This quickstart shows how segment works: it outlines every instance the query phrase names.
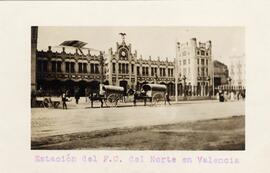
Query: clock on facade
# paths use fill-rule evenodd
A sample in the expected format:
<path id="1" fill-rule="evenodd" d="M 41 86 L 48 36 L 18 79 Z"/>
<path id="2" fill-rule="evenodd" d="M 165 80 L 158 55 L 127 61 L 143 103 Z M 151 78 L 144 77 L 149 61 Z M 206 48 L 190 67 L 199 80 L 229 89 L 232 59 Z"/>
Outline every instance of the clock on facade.
<path id="1" fill-rule="evenodd" d="M 128 54 L 126 49 L 121 49 L 120 52 L 120 58 L 127 58 L 127 54 Z"/>

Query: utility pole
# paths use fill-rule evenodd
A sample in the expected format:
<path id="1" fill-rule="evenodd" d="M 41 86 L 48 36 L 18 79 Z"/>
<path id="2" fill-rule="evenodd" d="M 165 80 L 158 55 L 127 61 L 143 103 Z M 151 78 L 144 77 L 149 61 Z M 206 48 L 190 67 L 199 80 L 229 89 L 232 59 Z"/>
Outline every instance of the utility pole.
<path id="1" fill-rule="evenodd" d="M 178 71 L 178 52 L 179 44 L 181 43 L 177 42 L 176 43 L 176 50 L 175 65 L 175 101 L 178 102 L 178 74 L 179 76 Z"/>
<path id="2" fill-rule="evenodd" d="M 104 84 L 103 83 L 104 69 L 103 71 L 104 67 L 103 69 L 104 65 L 104 52 L 100 51 L 100 64 L 101 68 L 100 79 L 100 84 Z"/>

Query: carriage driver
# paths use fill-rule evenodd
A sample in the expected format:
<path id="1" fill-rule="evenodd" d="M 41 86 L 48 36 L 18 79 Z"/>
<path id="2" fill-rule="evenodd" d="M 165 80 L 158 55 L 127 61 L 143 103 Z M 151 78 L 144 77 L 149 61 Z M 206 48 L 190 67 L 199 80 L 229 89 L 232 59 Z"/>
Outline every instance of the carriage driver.
<path id="1" fill-rule="evenodd" d="M 105 91 L 103 89 L 104 84 L 100 84 L 99 87 L 100 87 L 99 90 L 99 100 L 101 103 L 101 107 L 103 107 L 103 102 L 102 97 L 103 99 L 105 95 Z"/>

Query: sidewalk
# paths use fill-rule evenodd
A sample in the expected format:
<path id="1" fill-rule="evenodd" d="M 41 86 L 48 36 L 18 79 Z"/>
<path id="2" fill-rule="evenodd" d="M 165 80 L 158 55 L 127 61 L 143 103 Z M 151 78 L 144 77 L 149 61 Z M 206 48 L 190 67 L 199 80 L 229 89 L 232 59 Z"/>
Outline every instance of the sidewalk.
<path id="1" fill-rule="evenodd" d="M 67 105 L 68 109 L 86 109 L 101 108 L 101 103 L 98 101 L 94 101 L 93 108 L 91 108 L 91 103 L 88 98 L 87 103 L 85 97 L 81 97 L 78 104 L 75 103 L 75 99 L 73 97 L 70 102 L 67 102 Z M 220 102 L 218 100 L 214 98 L 210 99 L 207 97 L 208 99 L 203 99 L 189 98 L 186 100 L 184 100 L 182 99 L 176 102 L 177 101 L 170 101 L 171 105 L 182 104 L 191 104 L 210 103 L 216 103 Z M 134 106 L 133 102 L 134 101 L 130 99 L 125 102 L 119 101 L 116 107 L 118 108 L 125 107 L 139 107 L 144 106 L 144 102 L 142 101 L 137 101 L 136 106 Z M 147 100 L 146 106 L 149 107 L 156 106 L 160 106 L 164 105 L 165 107 L 165 103 L 164 101 L 160 101 L 160 102 L 156 104 L 152 104 L 148 101 Z M 109 108 L 111 107 L 106 106 L 105 102 L 103 105 L 103 108 Z M 226 101 L 229 102 L 242 102 L 242 100 L 238 100 L 240 101 Z M 58 109 L 62 109 L 62 105 L 59 105 Z M 168 105 L 170 104 L 166 103 L 167 106 L 170 106 Z"/>

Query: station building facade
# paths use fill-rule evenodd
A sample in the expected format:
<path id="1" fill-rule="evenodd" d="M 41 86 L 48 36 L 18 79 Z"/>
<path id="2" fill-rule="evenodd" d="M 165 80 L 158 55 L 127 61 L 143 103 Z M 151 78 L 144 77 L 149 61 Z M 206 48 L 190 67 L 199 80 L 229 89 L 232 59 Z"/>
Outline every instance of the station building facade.
<path id="1" fill-rule="evenodd" d="M 137 90 L 139 90 L 143 84 L 150 83 L 154 83 L 163 84 L 167 85 L 169 95 L 174 95 L 174 61 L 168 61 L 167 57 L 165 61 L 161 61 L 159 57 L 157 60 L 152 60 L 150 56 L 147 60 L 141 57 L 143 56 L 138 57 L 136 49 L 133 53 L 131 44 L 127 45 L 123 39 L 122 44 L 116 43 L 116 51 L 113 51 L 111 47 L 108 52 L 108 57 L 105 62 L 106 72 L 105 74 L 109 84 L 123 86 L 125 89 L 130 88 Z"/>
<path id="2" fill-rule="evenodd" d="M 64 46 L 60 52 L 54 51 L 52 47 L 48 45 L 48 50 L 44 50 L 36 51 L 36 90 L 41 89 L 52 95 L 60 94 L 64 90 L 69 90 L 73 94 L 75 89 L 79 89 L 81 94 L 84 95 L 85 89 L 94 90 L 98 90 L 100 83 L 124 87 L 125 90 L 131 89 L 139 90 L 143 84 L 150 83 L 155 83 L 167 85 L 169 95 L 174 95 L 174 62 L 167 60 L 163 61 L 158 58 L 157 60 L 152 60 L 150 56 L 148 59 L 143 59 L 142 56 L 138 57 L 137 55 L 137 51 L 133 52 L 131 44 L 127 45 L 124 39 L 121 44 L 116 43 L 116 50 L 114 53 L 111 47 L 107 54 L 92 55 L 90 51 L 86 53 L 81 53 L 77 48 L 75 53 L 67 53 Z"/>

